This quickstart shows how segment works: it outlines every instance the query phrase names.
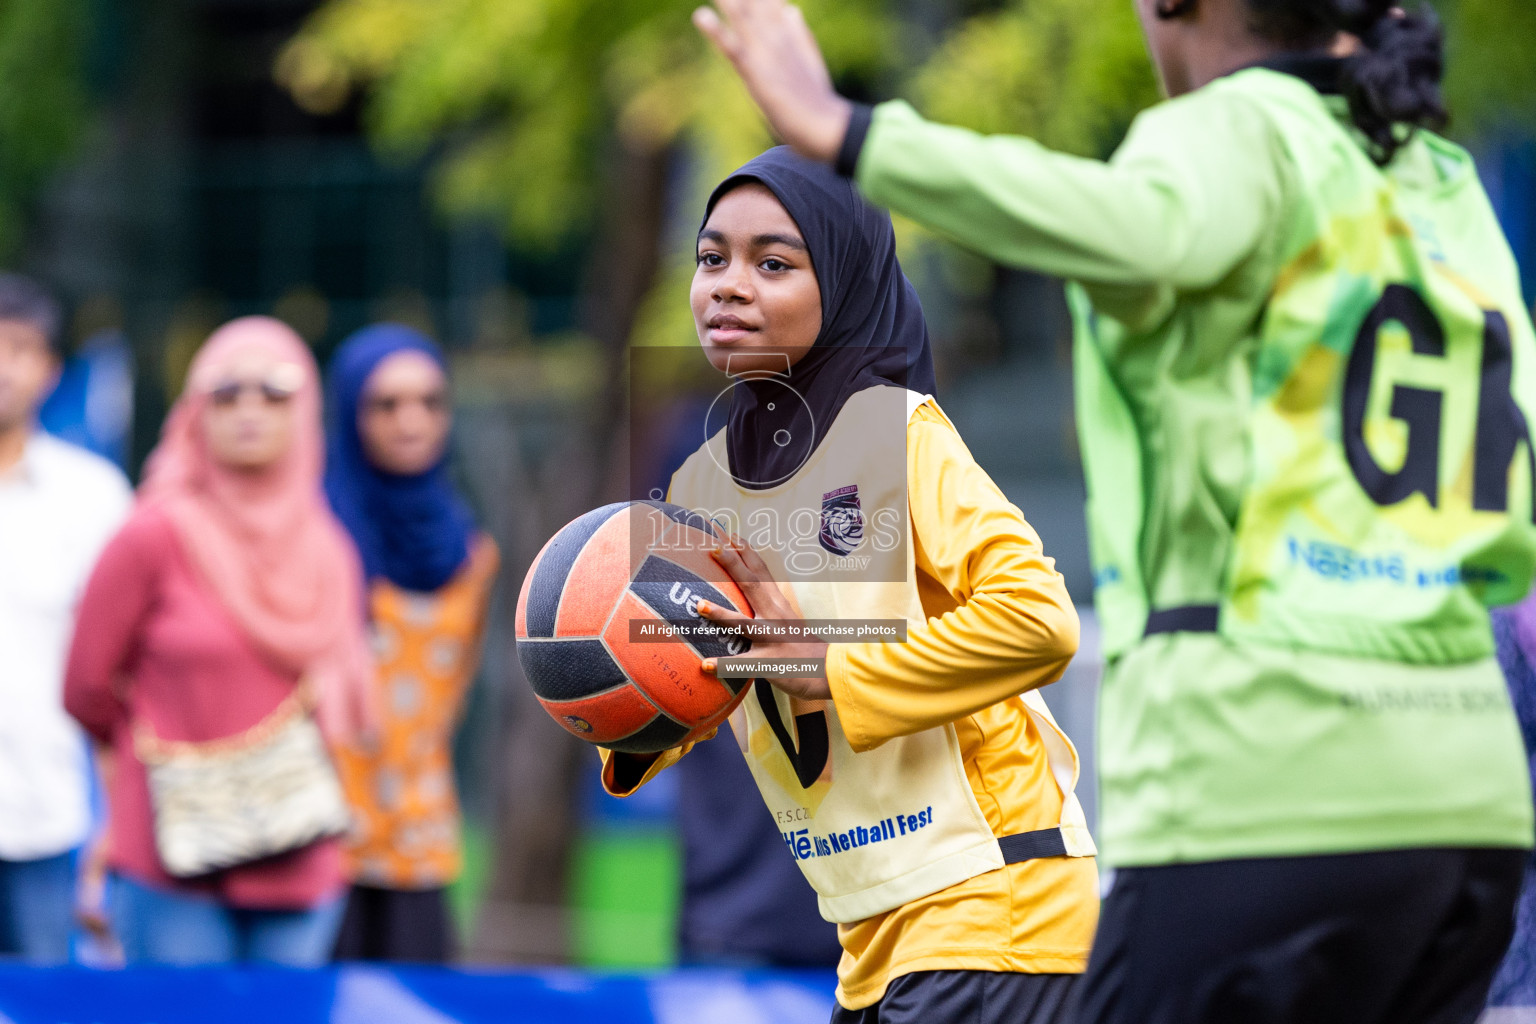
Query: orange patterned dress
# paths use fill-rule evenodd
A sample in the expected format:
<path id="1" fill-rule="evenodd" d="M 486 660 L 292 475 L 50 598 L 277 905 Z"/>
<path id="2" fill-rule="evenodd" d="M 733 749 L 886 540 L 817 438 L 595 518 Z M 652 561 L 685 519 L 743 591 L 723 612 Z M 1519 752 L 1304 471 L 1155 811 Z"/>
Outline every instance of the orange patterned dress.
<path id="1" fill-rule="evenodd" d="M 384 889 L 414 890 L 440 888 L 455 880 L 461 868 L 460 813 L 453 777 L 451 749 L 465 694 L 477 670 L 490 596 L 500 563 L 498 547 L 487 535 L 478 537 L 462 570 L 438 592 L 408 592 L 385 580 L 374 580 L 369 597 L 377 668 L 379 736 L 372 746 L 353 745 L 338 751 L 338 768 L 355 817 L 347 845 L 348 872 L 352 883 Z"/>

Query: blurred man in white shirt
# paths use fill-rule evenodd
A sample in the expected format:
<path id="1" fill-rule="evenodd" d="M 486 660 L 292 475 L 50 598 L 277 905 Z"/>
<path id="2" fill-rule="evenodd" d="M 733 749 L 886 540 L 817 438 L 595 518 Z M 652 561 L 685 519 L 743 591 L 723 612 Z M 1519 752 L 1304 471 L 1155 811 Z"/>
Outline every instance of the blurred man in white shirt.
<path id="1" fill-rule="evenodd" d="M 16 275 L 0 274 L 0 956 L 18 955 L 33 963 L 59 963 L 69 959 L 77 854 L 90 828 L 89 766 L 83 737 L 61 706 L 62 677 L 78 598 L 99 552 L 126 516 L 132 495 L 124 475 L 108 461 L 45 434 L 37 428 L 37 411 L 55 384 L 61 367 L 61 313 L 55 300 L 37 283 Z"/>

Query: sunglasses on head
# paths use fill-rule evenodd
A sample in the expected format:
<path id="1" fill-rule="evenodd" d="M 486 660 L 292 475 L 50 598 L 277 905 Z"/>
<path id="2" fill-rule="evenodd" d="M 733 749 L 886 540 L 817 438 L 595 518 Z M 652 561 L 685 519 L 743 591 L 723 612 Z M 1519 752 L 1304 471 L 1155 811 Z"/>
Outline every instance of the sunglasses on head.
<path id="1" fill-rule="evenodd" d="M 303 371 L 298 365 L 282 364 L 274 368 L 261 379 L 251 380 L 226 380 L 210 388 L 208 393 L 211 403 L 216 406 L 225 407 L 234 405 L 246 391 L 254 391 L 268 404 L 273 405 L 285 403 L 293 398 L 303 384 Z"/>

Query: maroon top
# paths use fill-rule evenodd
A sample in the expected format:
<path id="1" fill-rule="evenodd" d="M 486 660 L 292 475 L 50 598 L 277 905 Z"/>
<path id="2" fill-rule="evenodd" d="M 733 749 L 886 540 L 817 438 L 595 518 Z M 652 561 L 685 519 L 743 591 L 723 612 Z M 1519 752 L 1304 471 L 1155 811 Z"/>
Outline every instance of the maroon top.
<path id="1" fill-rule="evenodd" d="M 156 737 L 167 740 L 206 741 L 237 735 L 263 720 L 293 691 L 298 679 L 264 661 L 194 570 L 166 514 L 140 505 L 102 554 L 82 598 L 63 691 L 66 709 L 97 739 L 113 747 L 117 767 L 109 796 L 110 869 L 158 888 L 210 895 L 236 908 L 307 908 L 339 893 L 343 885 L 341 847 L 336 839 L 317 842 L 300 850 L 188 880 L 175 879 L 164 872 L 155 847 L 145 769 L 133 751 L 132 722 L 146 722 Z"/>

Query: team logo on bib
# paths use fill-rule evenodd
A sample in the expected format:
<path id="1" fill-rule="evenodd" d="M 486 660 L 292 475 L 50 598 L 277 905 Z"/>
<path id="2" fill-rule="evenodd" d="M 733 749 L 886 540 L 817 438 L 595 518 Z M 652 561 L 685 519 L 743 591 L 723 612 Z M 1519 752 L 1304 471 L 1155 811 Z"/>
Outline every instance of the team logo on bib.
<path id="1" fill-rule="evenodd" d="M 855 550 L 862 542 L 864 533 L 864 518 L 859 499 L 857 484 L 840 488 L 823 495 L 819 541 L 824 549 L 837 556 L 846 556 Z"/>

